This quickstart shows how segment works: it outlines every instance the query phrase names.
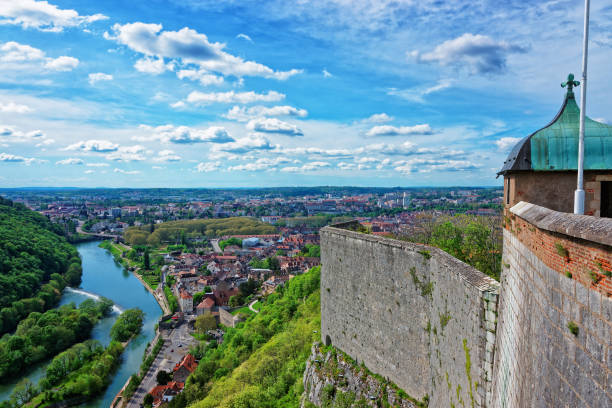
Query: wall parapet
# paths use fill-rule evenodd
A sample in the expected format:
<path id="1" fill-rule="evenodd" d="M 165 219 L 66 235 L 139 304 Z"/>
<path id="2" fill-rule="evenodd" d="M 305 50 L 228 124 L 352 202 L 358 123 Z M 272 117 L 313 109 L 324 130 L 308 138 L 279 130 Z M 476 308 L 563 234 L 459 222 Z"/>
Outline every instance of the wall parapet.
<path id="1" fill-rule="evenodd" d="M 612 246 L 612 219 L 567 213 L 559 212 L 527 202 L 522 201 L 509 209 L 511 213 L 519 217 L 541 229 L 566 235 L 609 246 Z"/>
<path id="2" fill-rule="evenodd" d="M 586 287 L 598 291 L 608 297 L 612 297 L 612 219 L 563 213 L 525 202 L 521 202 L 509 209 L 510 218 L 506 220 L 505 227 L 512 234 L 548 267 L 560 274 L 576 280 Z M 503 264 L 508 264 L 509 260 L 502 260 Z"/>

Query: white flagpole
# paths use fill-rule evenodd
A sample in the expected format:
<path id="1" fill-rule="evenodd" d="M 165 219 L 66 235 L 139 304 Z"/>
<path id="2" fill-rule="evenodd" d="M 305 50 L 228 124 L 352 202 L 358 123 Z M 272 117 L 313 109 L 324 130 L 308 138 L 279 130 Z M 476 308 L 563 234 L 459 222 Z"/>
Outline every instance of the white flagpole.
<path id="1" fill-rule="evenodd" d="M 586 94 L 587 80 L 587 68 L 588 46 L 589 18 L 590 0 L 585 0 L 584 28 L 583 45 L 582 78 L 581 89 L 580 112 L 579 137 L 578 153 L 577 184 L 577 189 L 575 190 L 574 205 L 574 214 L 584 214 L 585 200 L 585 193 L 583 189 L 584 179 L 584 143 L 585 121 Z"/>

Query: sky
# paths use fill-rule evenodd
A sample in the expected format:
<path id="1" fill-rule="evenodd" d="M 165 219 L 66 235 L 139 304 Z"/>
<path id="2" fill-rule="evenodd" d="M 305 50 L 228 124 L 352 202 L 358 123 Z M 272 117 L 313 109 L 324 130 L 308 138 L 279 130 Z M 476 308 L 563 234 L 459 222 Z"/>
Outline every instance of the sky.
<path id="1" fill-rule="evenodd" d="M 362 186 L 500 186 L 496 174 L 514 143 L 550 122 L 560 107 L 565 93 L 560 85 L 571 71 L 580 80 L 582 53 L 583 1 L 453 0 L 146 0 L 121 1 L 61 0 L 0 0 L 0 187 L 49 186 L 96 187 L 248 187 L 343 185 Z M 609 77 L 612 60 L 612 4 L 612 0 L 591 3 L 587 115 L 596 120 L 612 123 L 612 82 Z"/>

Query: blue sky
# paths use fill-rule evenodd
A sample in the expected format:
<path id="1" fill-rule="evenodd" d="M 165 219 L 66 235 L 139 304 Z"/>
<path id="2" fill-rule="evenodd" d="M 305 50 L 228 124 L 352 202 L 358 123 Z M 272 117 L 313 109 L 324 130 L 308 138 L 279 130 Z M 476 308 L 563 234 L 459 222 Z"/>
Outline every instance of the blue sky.
<path id="1" fill-rule="evenodd" d="M 583 6 L 581 1 L 522 1 L 304 0 L 293 2 L 278 0 L 176 0 L 172 1 L 0 0 L 0 187 L 37 186 L 134 187 L 233 187 L 322 185 L 401 186 L 497 185 L 495 176 L 512 144 L 551 121 L 561 104 L 564 91 L 559 85 L 570 71 L 580 77 Z M 587 115 L 597 120 L 612 122 L 609 70 L 612 61 L 612 0 L 592 3 Z"/>

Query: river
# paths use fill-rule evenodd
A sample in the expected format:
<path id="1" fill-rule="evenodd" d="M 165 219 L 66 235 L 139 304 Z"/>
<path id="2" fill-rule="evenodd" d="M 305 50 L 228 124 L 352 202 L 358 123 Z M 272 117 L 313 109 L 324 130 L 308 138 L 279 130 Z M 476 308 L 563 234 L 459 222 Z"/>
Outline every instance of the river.
<path id="1" fill-rule="evenodd" d="M 163 312 L 152 295 L 147 291 L 138 279 L 116 262 L 108 251 L 98 247 L 99 241 L 92 241 L 76 245 L 82 259 L 83 272 L 81 285 L 78 289 L 66 288 L 61 298 L 60 305 L 72 302 L 79 304 L 85 299 L 93 297 L 104 296 L 114 301 L 116 306 L 112 315 L 101 320 L 94 328 L 92 332 L 92 338 L 96 339 L 106 345 L 110 342 L 109 332 L 120 311 L 131 308 L 138 307 L 145 313 L 145 318 L 142 333 L 131 341 L 122 355 L 122 362 L 106 391 L 94 400 L 80 406 L 84 408 L 109 407 L 115 396 L 130 376 L 138 371 L 147 343 L 151 341 L 155 334 L 155 325 Z M 36 384 L 44 374 L 48 361 L 38 365 L 24 375 Z M 21 378 L 11 383 L 0 385 L 0 401 L 7 400 L 14 386 Z"/>

